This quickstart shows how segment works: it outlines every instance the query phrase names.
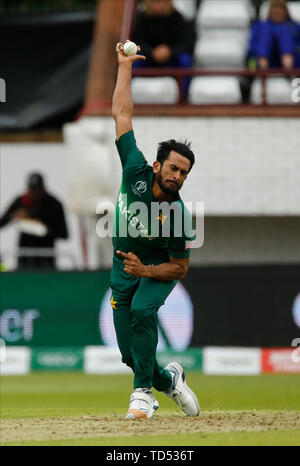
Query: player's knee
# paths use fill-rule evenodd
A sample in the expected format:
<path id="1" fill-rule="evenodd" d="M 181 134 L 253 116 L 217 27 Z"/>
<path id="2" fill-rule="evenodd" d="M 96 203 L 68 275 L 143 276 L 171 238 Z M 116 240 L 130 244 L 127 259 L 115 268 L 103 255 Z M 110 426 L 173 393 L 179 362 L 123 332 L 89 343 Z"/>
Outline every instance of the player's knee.
<path id="1" fill-rule="evenodd" d="M 132 326 L 133 328 L 146 327 L 150 328 L 154 325 L 155 325 L 157 320 L 157 316 L 156 309 L 152 308 L 148 308 L 141 305 L 139 306 L 132 306 L 131 310 L 131 314 L 132 320 L 131 318 Z"/>

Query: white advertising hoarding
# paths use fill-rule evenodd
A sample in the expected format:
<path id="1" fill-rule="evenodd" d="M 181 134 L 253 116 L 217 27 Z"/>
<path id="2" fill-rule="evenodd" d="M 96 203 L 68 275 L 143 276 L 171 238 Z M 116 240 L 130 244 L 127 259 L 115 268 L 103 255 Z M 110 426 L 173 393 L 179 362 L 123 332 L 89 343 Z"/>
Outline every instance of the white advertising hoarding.
<path id="1" fill-rule="evenodd" d="M 228 375 L 255 375 L 261 373 L 261 349 L 257 348 L 219 347 L 206 347 L 203 351 L 203 371 L 205 374 Z"/>
<path id="2" fill-rule="evenodd" d="M 25 375 L 29 373 L 31 369 L 31 349 L 27 347 L 6 347 L 4 355 L 1 359 L 0 364 L 0 372 L 1 376 L 4 375 Z"/>
<path id="3" fill-rule="evenodd" d="M 120 352 L 118 348 L 113 348 L 102 346 L 88 346 L 84 348 L 84 372 L 88 374 L 111 374 L 132 373 L 131 369 L 121 362 L 121 356 Z"/>

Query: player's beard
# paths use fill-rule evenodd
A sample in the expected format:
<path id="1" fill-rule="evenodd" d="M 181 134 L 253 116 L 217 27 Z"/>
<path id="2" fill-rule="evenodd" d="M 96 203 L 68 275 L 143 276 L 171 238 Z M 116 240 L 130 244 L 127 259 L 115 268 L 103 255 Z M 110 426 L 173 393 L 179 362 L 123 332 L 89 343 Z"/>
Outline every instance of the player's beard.
<path id="1" fill-rule="evenodd" d="M 173 184 L 169 183 L 167 186 L 163 181 L 161 173 L 161 169 L 160 172 L 156 174 L 156 180 L 160 188 L 165 194 L 174 196 L 176 198 L 178 195 L 178 191 L 180 190 L 181 186 L 180 187 L 178 183 Z M 171 180 L 165 180 L 168 181 L 173 181 Z"/>

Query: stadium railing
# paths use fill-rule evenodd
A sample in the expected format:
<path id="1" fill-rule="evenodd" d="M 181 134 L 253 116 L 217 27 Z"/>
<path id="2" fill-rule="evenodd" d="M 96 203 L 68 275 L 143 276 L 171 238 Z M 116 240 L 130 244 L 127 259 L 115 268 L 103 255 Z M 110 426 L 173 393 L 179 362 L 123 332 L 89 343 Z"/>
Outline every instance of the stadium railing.
<path id="1" fill-rule="evenodd" d="M 133 77 L 160 77 L 165 76 L 172 77 L 177 81 L 179 89 L 179 98 L 177 104 L 135 104 L 135 108 L 144 110 L 154 108 L 172 108 L 179 111 L 184 107 L 187 115 L 194 108 L 200 109 L 205 107 L 234 109 L 236 107 L 248 109 L 254 108 L 263 110 L 272 108 L 293 109 L 298 113 L 300 106 L 292 102 L 292 98 L 290 104 L 286 103 L 282 104 L 271 104 L 267 102 L 266 89 L 266 82 L 268 77 L 288 77 L 295 78 L 300 77 L 300 69 L 292 69 L 288 71 L 280 69 L 269 69 L 264 71 L 258 70 L 253 71 L 247 70 L 219 70 L 192 68 L 187 68 L 183 69 L 177 68 L 149 68 L 145 69 L 139 69 L 133 70 Z M 262 81 L 262 103 L 243 103 L 241 98 L 240 104 L 187 104 L 183 97 L 183 78 L 188 77 L 194 78 L 198 76 L 227 76 L 260 78 Z M 82 108 L 76 116 L 76 120 L 87 115 L 109 115 L 111 107 L 111 102 L 95 102 Z M 291 94 L 293 89 L 291 85 Z"/>
<path id="2" fill-rule="evenodd" d="M 251 77 L 259 77 L 262 81 L 262 104 L 256 104 L 264 106 L 269 105 L 266 96 L 266 81 L 268 77 L 273 77 L 277 76 L 286 77 L 300 77 L 300 69 L 293 69 L 288 71 L 280 69 L 272 69 L 264 71 L 258 70 L 259 71 L 241 70 L 214 70 L 191 68 L 180 69 L 178 68 L 167 68 L 163 69 L 151 68 L 146 69 L 133 70 L 133 77 L 147 77 L 170 76 L 177 80 L 180 95 L 178 104 L 182 106 L 185 102 L 183 96 L 183 77 L 208 76 L 228 76 Z M 237 105 L 235 104 L 226 104 L 229 105 Z M 293 105 L 292 101 L 290 105 Z M 254 104 L 248 104 L 251 105 L 256 105 Z"/>

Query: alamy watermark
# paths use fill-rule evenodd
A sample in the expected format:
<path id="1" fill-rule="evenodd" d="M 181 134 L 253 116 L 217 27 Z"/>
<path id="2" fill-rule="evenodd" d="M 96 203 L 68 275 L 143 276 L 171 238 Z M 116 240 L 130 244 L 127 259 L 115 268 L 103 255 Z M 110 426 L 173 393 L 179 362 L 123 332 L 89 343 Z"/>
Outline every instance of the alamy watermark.
<path id="1" fill-rule="evenodd" d="M 6 103 L 6 83 L 4 79 L 2 78 L 0 78 L 0 102 L 4 103 L 5 101 Z"/>
<path id="2" fill-rule="evenodd" d="M 145 202 L 138 201 L 127 204 L 127 194 L 120 193 L 117 201 L 118 205 L 118 214 L 114 219 L 115 206 L 111 201 L 99 202 L 95 213 L 101 216 L 96 225 L 96 232 L 99 238 L 112 237 L 130 237 L 135 239 L 139 237 L 147 238 L 150 242 L 157 238 L 168 238 L 172 237 L 177 238 L 185 237 L 187 240 L 185 246 L 186 249 L 193 248 L 198 248 L 202 246 L 204 242 L 204 202 L 185 202 L 185 211 L 178 202 L 169 203 L 165 202 L 151 202 L 150 210 Z M 195 220 L 193 226 L 192 216 L 187 212 L 195 212 Z"/>
<path id="3" fill-rule="evenodd" d="M 291 97 L 293 102 L 295 103 L 299 103 L 300 101 L 300 77 L 298 78 L 293 79 L 292 83 L 291 83 L 293 88 L 295 88 L 292 92 Z"/>

